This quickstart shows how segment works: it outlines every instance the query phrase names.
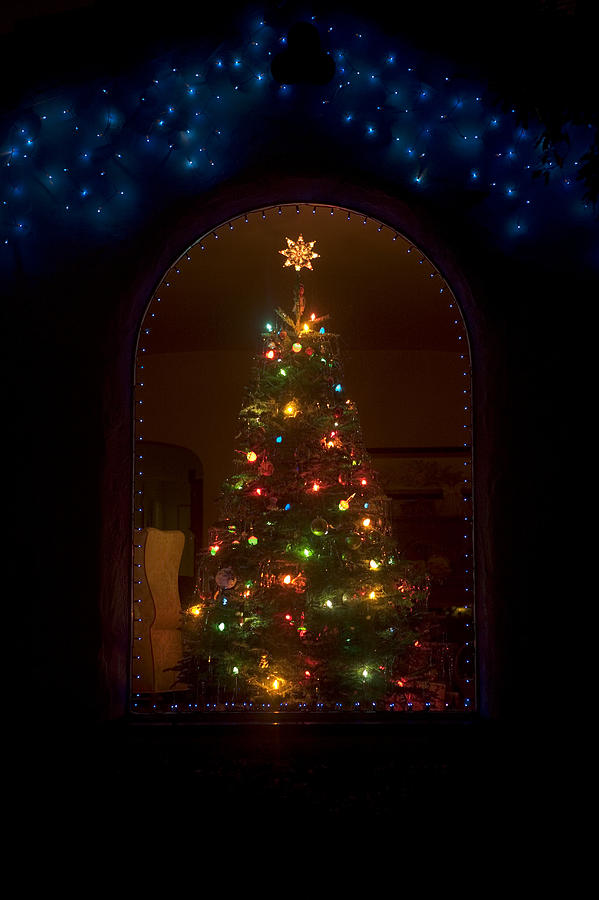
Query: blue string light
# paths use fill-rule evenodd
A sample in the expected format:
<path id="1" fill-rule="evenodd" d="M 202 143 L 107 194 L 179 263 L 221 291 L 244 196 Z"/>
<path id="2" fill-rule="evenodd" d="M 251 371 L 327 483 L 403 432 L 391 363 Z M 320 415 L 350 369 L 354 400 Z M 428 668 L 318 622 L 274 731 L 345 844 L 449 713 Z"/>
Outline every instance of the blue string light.
<path id="1" fill-rule="evenodd" d="M 22 238 L 42 241 L 46 228 L 95 232 L 104 216 L 121 225 L 133 223 L 141 213 L 134 200 L 140 190 L 160 196 L 187 191 L 190 177 L 198 190 L 208 189 L 219 178 L 231 176 L 242 162 L 238 159 L 239 145 L 251 147 L 261 140 L 262 111 L 268 107 L 269 117 L 293 115 L 293 107 L 277 106 L 278 98 L 292 99 L 290 86 L 275 84 L 270 74 L 270 63 L 287 41 L 262 21 L 252 20 L 240 45 L 223 46 L 219 57 L 184 60 L 178 68 L 158 66 L 154 77 L 144 83 L 141 76 L 129 75 L 97 87 L 95 97 L 80 110 L 74 97 L 40 97 L 31 110 L 19 112 L 0 145 L 4 174 L 2 190 L 3 245 Z M 323 44 L 337 62 L 337 78 L 314 91 L 314 123 L 325 139 L 336 138 L 338 124 L 362 124 L 340 151 L 360 158 L 371 151 L 373 167 L 384 161 L 386 175 L 405 185 L 432 193 L 444 189 L 449 181 L 463 191 L 495 188 L 506 162 L 514 167 L 502 197 L 484 196 L 470 214 L 514 233 L 561 229 L 568 218 L 593 226 L 592 210 L 571 191 L 582 131 L 572 135 L 572 149 L 562 171 L 553 175 L 548 164 L 549 185 L 531 179 L 540 164 L 533 124 L 527 130 L 516 124 L 513 112 L 495 115 L 481 85 L 448 75 L 444 65 L 426 59 L 427 79 L 418 78 L 418 65 L 397 66 L 397 60 L 410 58 L 409 48 L 385 46 L 389 40 L 371 30 L 366 41 L 362 29 L 334 22 L 321 26 Z M 13 190 L 17 184 L 25 186 L 26 203 Z M 94 183 L 82 184 L 84 165 Z M 526 196 L 534 194 L 537 201 L 534 213 Z M 478 153 L 475 168 L 464 154 Z M 69 213 L 69 219 L 56 219 L 59 208 Z M 419 160 L 419 168 L 410 170 L 410 159 Z M 394 148 L 404 146 L 406 156 L 397 155 Z M 68 178 L 57 180 L 55 171 L 63 171 Z M 365 139 L 372 150 L 360 146 Z"/>

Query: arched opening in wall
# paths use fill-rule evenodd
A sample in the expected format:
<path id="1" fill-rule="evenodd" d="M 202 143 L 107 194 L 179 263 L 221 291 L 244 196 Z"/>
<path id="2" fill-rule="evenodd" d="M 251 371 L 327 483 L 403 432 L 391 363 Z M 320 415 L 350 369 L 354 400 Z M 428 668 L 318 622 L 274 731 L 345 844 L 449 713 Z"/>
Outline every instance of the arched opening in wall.
<path id="1" fill-rule="evenodd" d="M 131 708 L 134 713 L 279 710 L 428 712 L 475 709 L 474 601 L 472 484 L 471 369 L 467 334 L 457 300 L 442 275 L 419 249 L 384 223 L 350 209 L 302 203 L 256 210 L 224 223 L 195 242 L 169 269 L 149 302 L 141 329 L 135 368 L 135 457 L 133 535 Z M 300 234 L 314 244 L 313 270 L 290 267 Z M 290 259 L 277 252 L 289 249 L 286 238 L 295 242 Z"/>

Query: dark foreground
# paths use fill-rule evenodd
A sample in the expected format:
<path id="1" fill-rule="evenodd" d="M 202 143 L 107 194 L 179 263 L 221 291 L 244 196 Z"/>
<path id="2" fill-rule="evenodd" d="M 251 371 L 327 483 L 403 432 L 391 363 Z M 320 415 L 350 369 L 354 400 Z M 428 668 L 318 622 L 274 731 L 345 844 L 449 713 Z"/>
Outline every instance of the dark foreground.
<path id="1" fill-rule="evenodd" d="M 121 721 L 86 729 L 30 728 L 19 762 L 23 774 L 15 783 L 20 808 L 36 816 L 40 810 L 75 808 L 82 821 L 105 816 L 127 827 L 144 828 L 153 820 L 159 833 L 168 821 L 178 830 L 186 818 L 199 819 L 203 828 L 238 828 L 242 822 L 315 825 L 326 821 L 353 822 L 357 831 L 375 821 L 411 831 L 416 817 L 435 828 L 452 830 L 457 820 L 473 823 L 481 818 L 537 808 L 538 770 L 532 739 L 523 727 L 507 727 L 460 716 L 390 717 L 353 718 L 258 714 L 250 718 L 219 715 L 197 719 L 168 718 Z"/>

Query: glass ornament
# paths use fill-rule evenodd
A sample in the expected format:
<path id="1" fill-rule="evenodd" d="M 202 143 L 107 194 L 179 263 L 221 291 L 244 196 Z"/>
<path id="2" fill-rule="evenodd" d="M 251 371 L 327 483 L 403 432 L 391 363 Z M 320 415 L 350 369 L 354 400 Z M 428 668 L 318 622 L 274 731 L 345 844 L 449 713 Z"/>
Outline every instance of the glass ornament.
<path id="1" fill-rule="evenodd" d="M 225 567 L 218 571 L 215 577 L 215 581 L 219 588 L 226 590 L 232 589 L 238 581 L 234 571 L 231 567 Z"/>
<path id="2" fill-rule="evenodd" d="M 312 521 L 310 526 L 312 534 L 319 536 L 323 536 L 327 534 L 329 526 L 327 520 L 321 517 L 317 517 Z"/>

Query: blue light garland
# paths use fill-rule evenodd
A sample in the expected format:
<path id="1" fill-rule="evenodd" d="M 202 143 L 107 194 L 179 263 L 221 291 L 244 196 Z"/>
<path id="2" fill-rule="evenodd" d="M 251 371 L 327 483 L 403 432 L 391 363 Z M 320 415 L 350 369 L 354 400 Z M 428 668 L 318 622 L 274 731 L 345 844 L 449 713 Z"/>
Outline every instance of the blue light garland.
<path id="1" fill-rule="evenodd" d="M 258 20 L 246 23 L 245 40 L 240 45 L 223 45 L 199 61 L 190 54 L 179 66 L 157 63 L 153 78 L 128 76 L 105 83 L 86 84 L 65 97 L 39 98 L 30 108 L 21 110 L 0 145 L 2 165 L 1 201 L 3 212 L 0 247 L 10 247 L 25 240 L 42 241 L 46 230 L 116 239 L 142 219 L 149 206 L 193 191 L 199 193 L 239 171 L 245 162 L 244 148 L 259 148 L 270 131 L 263 123 L 276 119 L 296 121 L 301 107 L 303 122 L 308 111 L 310 129 L 326 143 L 382 172 L 404 190 L 424 192 L 438 200 L 449 194 L 469 195 L 472 205 L 465 215 L 472 224 L 483 223 L 498 243 L 534 232 L 557 235 L 566 222 L 586 229 L 593 226 L 592 209 L 574 188 L 586 128 L 570 130 L 571 153 L 563 168 L 550 173 L 548 185 L 531 177 L 541 165 L 536 143 L 542 127 L 521 128 L 513 113 L 501 114 L 486 99 L 483 86 L 453 75 L 449 64 L 419 55 L 354 21 L 316 22 L 325 49 L 337 64 L 332 82 L 321 86 L 277 85 L 270 73 L 271 61 L 286 46 L 285 34 Z"/>

